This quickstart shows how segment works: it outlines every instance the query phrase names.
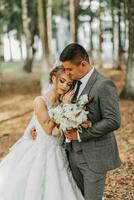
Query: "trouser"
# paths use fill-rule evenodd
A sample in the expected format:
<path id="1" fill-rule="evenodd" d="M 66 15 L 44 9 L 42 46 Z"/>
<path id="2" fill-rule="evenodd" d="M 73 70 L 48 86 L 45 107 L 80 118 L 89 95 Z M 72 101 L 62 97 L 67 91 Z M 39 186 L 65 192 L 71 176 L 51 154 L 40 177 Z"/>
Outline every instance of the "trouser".
<path id="1" fill-rule="evenodd" d="M 83 195 L 85 198 L 85 200 L 102 200 L 103 196 L 104 188 L 105 185 L 106 173 L 98 173 L 90 169 L 90 166 L 87 165 L 87 163 L 84 158 L 82 151 L 74 152 L 76 151 L 72 151 L 68 153 L 68 157 L 71 170 L 74 178 Z"/>

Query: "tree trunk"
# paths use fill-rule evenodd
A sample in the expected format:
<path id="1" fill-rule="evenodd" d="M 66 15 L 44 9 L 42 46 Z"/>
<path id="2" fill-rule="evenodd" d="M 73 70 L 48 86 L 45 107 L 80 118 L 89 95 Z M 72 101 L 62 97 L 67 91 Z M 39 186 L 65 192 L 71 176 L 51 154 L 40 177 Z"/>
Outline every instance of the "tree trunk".
<path id="1" fill-rule="evenodd" d="M 41 81 L 41 93 L 43 94 L 48 89 L 49 81 L 49 74 L 51 66 L 51 62 L 49 54 L 49 47 L 48 36 L 47 19 L 47 9 L 46 7 L 47 1 L 45 0 L 45 4 L 44 6 L 43 0 L 38 0 L 37 8 L 38 10 L 38 19 L 39 33 L 42 44 L 42 48 L 43 52 L 42 59 L 41 70 L 42 68 Z"/>
<path id="2" fill-rule="evenodd" d="M 120 70 L 121 69 L 122 59 L 122 51 L 121 36 L 121 4 L 119 0 L 118 2 L 118 65 L 117 69 Z"/>
<path id="3" fill-rule="evenodd" d="M 26 46 L 27 54 L 25 62 L 24 67 L 23 66 L 24 71 L 29 72 L 31 72 L 32 68 L 33 60 L 33 55 L 32 42 L 32 38 L 30 30 L 29 25 L 30 20 L 28 16 L 28 9 L 27 0 L 21 0 L 22 10 L 22 18 L 23 30 L 25 37 L 26 42 Z"/>
<path id="4" fill-rule="evenodd" d="M 70 29 L 71 41 L 73 42 L 77 42 L 78 38 L 77 37 L 78 21 L 78 13 L 79 1 L 77 0 L 69 0 L 69 4 L 70 16 Z"/>
<path id="5" fill-rule="evenodd" d="M 101 13 L 101 0 L 99 0 L 100 7 L 99 16 L 99 67 L 102 68 L 103 67 L 102 54 L 102 45 L 103 39 L 102 35 L 103 33 L 102 26 Z"/>
<path id="6" fill-rule="evenodd" d="M 90 51 L 90 56 L 92 59 L 93 61 L 93 53 L 92 55 L 93 47 L 93 33 L 92 26 L 93 18 L 92 14 L 90 14 L 89 27 L 90 25 L 90 49 L 89 47 Z M 91 13 L 91 5 L 92 0 L 89 0 L 89 13 Z"/>
<path id="7" fill-rule="evenodd" d="M 11 44 L 11 40 L 9 32 L 7 34 L 9 43 L 9 47 L 10 57 L 10 61 L 13 61 L 12 48 Z"/>
<path id="8" fill-rule="evenodd" d="M 126 54 L 126 42 L 128 37 L 127 28 L 128 30 L 127 22 L 128 18 L 127 20 L 127 14 L 128 16 L 127 11 L 127 4 L 126 0 L 123 0 L 122 5 L 122 20 L 124 23 L 123 37 L 122 40 L 122 64 L 126 66 L 127 65 Z"/>
<path id="9" fill-rule="evenodd" d="M 47 28 L 48 42 L 49 56 L 49 63 L 51 67 L 52 63 L 52 0 L 48 0 L 47 13 Z"/>
<path id="10" fill-rule="evenodd" d="M 134 98 L 134 1 L 132 0 L 128 0 L 128 11 L 129 27 L 129 43 L 128 58 L 128 62 L 126 78 L 125 94 L 127 98 L 131 97 Z"/>
<path id="11" fill-rule="evenodd" d="M 124 31 L 124 41 L 123 48 L 126 49 L 126 45 L 127 35 L 127 4 L 126 0 L 124 0 L 123 5 L 124 19 L 125 30 Z"/>
<path id="12" fill-rule="evenodd" d="M 111 7 L 112 21 L 112 57 L 113 63 L 112 64 L 114 69 L 115 65 L 115 32 L 114 34 L 115 28 L 115 23 L 114 12 L 114 8 L 115 0 L 111 0 Z"/>
<path id="13" fill-rule="evenodd" d="M 19 35 L 19 44 L 20 52 L 21 60 L 23 60 L 23 50 L 22 41 L 22 37 L 23 36 Z"/>
<path id="14" fill-rule="evenodd" d="M 89 22 L 90 26 L 90 48 L 91 58 L 92 56 L 92 52 L 94 48 L 93 45 L 93 36 L 92 23 L 93 19 L 92 16 Z"/>
<path id="15" fill-rule="evenodd" d="M 0 34 L 0 61 L 4 61 L 4 46 L 3 41 L 2 34 Z"/>

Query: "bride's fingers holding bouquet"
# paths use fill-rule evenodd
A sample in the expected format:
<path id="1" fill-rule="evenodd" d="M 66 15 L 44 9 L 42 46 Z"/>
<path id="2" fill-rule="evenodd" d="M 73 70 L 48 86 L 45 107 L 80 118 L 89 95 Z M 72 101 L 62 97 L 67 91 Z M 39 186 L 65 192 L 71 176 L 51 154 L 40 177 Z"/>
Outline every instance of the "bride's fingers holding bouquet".
<path id="1" fill-rule="evenodd" d="M 70 90 L 65 94 L 64 95 L 62 98 L 62 102 L 65 103 L 70 103 L 74 95 L 74 91 L 72 90 Z"/>
<path id="2" fill-rule="evenodd" d="M 32 127 L 31 132 L 30 133 L 33 140 L 35 140 L 37 137 L 37 133 L 35 127 Z"/>

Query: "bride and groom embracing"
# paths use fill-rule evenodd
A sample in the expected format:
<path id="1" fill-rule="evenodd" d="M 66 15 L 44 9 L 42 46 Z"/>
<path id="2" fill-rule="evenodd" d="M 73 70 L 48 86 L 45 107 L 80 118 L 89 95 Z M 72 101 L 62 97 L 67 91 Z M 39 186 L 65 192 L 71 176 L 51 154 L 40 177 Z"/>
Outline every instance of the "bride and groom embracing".
<path id="1" fill-rule="evenodd" d="M 87 52 L 82 46 L 76 43 L 72 43 L 65 47 L 60 56 L 60 60 L 63 66 L 59 66 L 53 69 L 50 74 L 50 80 L 53 86 L 44 96 L 37 97 L 34 101 L 34 111 L 33 116 L 25 131 L 23 136 L 12 146 L 8 155 L 3 160 L 0 165 L 0 199 L 3 200 L 84 200 L 102 200 L 107 171 L 114 169 L 120 165 L 120 160 L 117 145 L 113 131 L 119 128 L 120 124 L 120 116 L 118 98 L 115 85 L 111 80 L 99 74 L 95 68 L 91 66 Z M 50 117 L 49 112 L 52 107 L 57 107 L 62 101 L 62 106 L 67 103 L 72 102 L 76 102 L 84 95 L 88 95 L 93 99 L 86 104 L 86 109 L 88 112 L 87 119 L 91 122 L 91 126 L 83 127 L 64 131 L 64 137 L 71 141 L 71 150 L 66 152 L 64 148 L 58 143 L 59 137 L 54 136 L 55 132 L 59 126 L 54 119 Z"/>

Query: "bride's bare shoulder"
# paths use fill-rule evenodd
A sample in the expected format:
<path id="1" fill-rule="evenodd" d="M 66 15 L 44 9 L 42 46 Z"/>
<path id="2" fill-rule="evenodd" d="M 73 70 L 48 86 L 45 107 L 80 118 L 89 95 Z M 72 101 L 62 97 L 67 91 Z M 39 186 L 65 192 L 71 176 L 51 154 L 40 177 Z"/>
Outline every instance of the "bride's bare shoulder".
<path id="1" fill-rule="evenodd" d="M 34 109 L 39 109 L 44 107 L 45 106 L 46 107 L 45 97 L 43 96 L 39 96 L 35 97 L 35 98 L 33 102 L 33 105 Z"/>

